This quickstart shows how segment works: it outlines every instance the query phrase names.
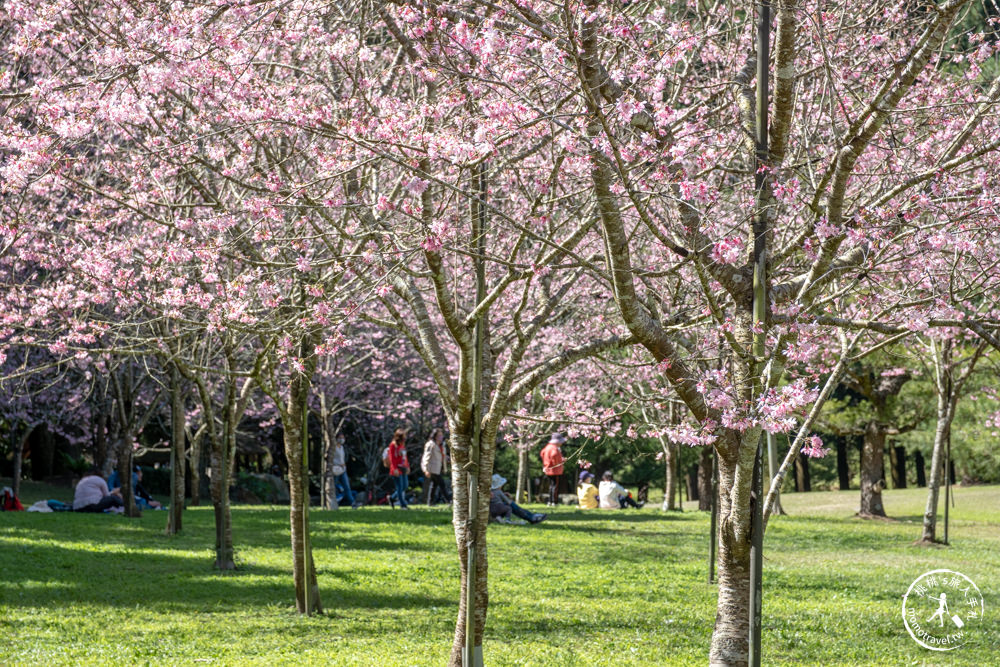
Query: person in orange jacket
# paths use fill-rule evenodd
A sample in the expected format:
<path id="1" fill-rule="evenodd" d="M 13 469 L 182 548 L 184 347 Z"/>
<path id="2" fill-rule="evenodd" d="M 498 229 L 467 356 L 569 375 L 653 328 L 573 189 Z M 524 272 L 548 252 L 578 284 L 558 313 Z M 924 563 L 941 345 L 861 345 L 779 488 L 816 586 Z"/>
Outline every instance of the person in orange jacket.
<path id="1" fill-rule="evenodd" d="M 560 433 L 556 433 L 551 436 L 550 440 L 540 453 L 543 464 L 543 472 L 548 477 L 550 484 L 550 495 L 549 506 L 555 506 L 558 502 L 559 487 L 564 468 L 565 459 L 561 447 L 566 441 L 566 437 Z"/>

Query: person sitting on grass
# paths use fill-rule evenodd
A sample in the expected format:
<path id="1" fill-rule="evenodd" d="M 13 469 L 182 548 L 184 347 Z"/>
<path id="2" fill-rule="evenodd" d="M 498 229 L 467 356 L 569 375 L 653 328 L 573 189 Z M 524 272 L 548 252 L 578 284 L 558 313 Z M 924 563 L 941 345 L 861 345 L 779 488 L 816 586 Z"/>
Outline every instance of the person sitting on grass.
<path id="1" fill-rule="evenodd" d="M 585 470 L 580 473 L 579 479 L 580 485 L 578 489 L 579 508 L 584 509 L 595 509 L 599 507 L 599 496 L 597 487 L 593 484 L 594 476 L 590 471 Z"/>
<path id="2" fill-rule="evenodd" d="M 599 486 L 599 504 L 601 509 L 623 509 L 628 506 L 640 509 L 644 503 L 636 503 L 632 498 L 630 493 L 623 487 L 613 479 L 613 475 L 611 471 L 605 471 L 602 476 L 602 480 Z"/>
<path id="3" fill-rule="evenodd" d="M 119 488 L 109 489 L 107 484 L 101 475 L 100 469 L 95 466 L 91 468 L 85 476 L 77 483 L 74 493 L 73 510 L 80 512 L 103 512 L 111 508 L 123 507 L 124 503 L 121 497 Z"/>
<path id="4" fill-rule="evenodd" d="M 162 504 L 154 499 L 152 497 L 145 488 L 142 483 L 142 469 L 137 465 L 133 476 L 133 491 L 135 495 L 136 501 L 140 509 L 163 509 Z"/>
<path id="5" fill-rule="evenodd" d="M 133 493 L 136 505 L 140 510 L 147 509 L 163 509 L 162 504 L 158 501 L 154 500 L 142 484 L 142 471 L 140 465 L 134 465 L 133 472 L 131 477 Z M 118 470 L 116 468 L 109 477 L 108 482 L 108 486 L 112 488 L 120 488 L 120 483 Z"/>
<path id="6" fill-rule="evenodd" d="M 502 489 L 507 480 L 498 474 L 493 474 L 491 481 L 490 514 L 491 519 L 504 523 L 511 523 L 511 514 L 525 521 L 533 524 L 540 523 L 548 516 L 543 513 L 532 513 L 520 507 L 510 499 Z"/>

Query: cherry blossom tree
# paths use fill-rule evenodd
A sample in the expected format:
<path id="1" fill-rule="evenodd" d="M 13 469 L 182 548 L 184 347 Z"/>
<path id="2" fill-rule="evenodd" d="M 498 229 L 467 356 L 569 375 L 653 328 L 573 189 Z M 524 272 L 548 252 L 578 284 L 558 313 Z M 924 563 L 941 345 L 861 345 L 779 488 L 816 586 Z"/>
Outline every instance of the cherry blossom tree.
<path id="1" fill-rule="evenodd" d="M 794 442 L 819 452 L 800 414 L 824 393 L 809 368 L 811 327 L 828 327 L 840 343 L 824 365 L 842 373 L 859 328 L 893 337 L 939 325 L 963 327 L 998 345 L 995 312 L 971 306 L 973 289 L 943 289 L 940 280 L 949 255 L 978 261 L 977 287 L 994 286 L 998 130 L 994 110 L 1000 91 L 981 74 L 995 47 L 981 35 L 958 40 L 951 27 L 971 0 L 946 0 L 927 9 L 902 1 L 855 5 L 786 0 L 777 3 L 773 58 L 757 67 L 751 5 L 521 1 L 502 8 L 488 2 L 416 3 L 237 2 L 213 5 L 12 0 L 3 8 L 5 51 L 17 65 L 0 76 L 2 167 L 5 247 L 16 248 L 19 259 L 93 278 L 84 290 L 68 276 L 58 297 L 81 309 L 97 303 L 128 322 L 170 321 L 176 328 L 256 339 L 260 364 L 229 364 L 229 377 L 252 378 L 270 394 L 283 419 L 289 463 L 301 470 L 303 415 L 318 359 L 343 344 L 341 322 L 356 319 L 401 332 L 428 368 L 450 427 L 462 594 L 451 662 L 476 661 L 487 616 L 486 500 L 500 426 L 534 389 L 575 363 L 637 342 L 653 357 L 666 400 L 681 400 L 693 422 L 670 426 L 671 440 L 716 449 L 720 473 L 719 601 L 710 662 L 744 665 L 747 653 L 751 480 L 760 433 L 799 430 Z M 298 607 L 307 614 L 318 599 L 310 574 L 306 498 L 293 489 L 292 534 Z M 773 72 L 767 152 L 754 144 L 756 71 Z M 72 321 L 61 339 L 91 335 L 94 325 Z M 141 315 L 140 284 L 156 305 L 153 318 Z"/>
<path id="2" fill-rule="evenodd" d="M 693 436 L 712 444 L 719 453 L 721 490 L 720 597 L 710 662 L 743 665 L 747 656 L 751 475 L 760 431 L 789 429 L 788 415 L 814 398 L 804 379 L 777 386 L 790 361 L 799 360 L 798 323 L 829 312 L 864 315 L 892 304 L 900 321 L 909 318 L 908 291 L 888 292 L 879 285 L 881 267 L 906 263 L 920 273 L 922 246 L 942 234 L 949 244 L 962 225 L 984 229 L 995 214 L 996 201 L 973 193 L 991 180 L 998 139 L 989 112 L 997 98 L 977 84 L 980 64 L 994 53 L 988 42 L 973 52 L 954 56 L 949 29 L 965 3 L 957 0 L 923 13 L 905 4 L 875 4 L 864 8 L 779 2 L 773 56 L 774 89 L 768 153 L 755 155 L 753 97 L 756 62 L 749 11 L 699 6 L 676 12 L 590 0 L 568 9 L 523 3 L 503 17 L 540 46 L 520 54 L 524 80 L 567 91 L 563 107 L 553 107 L 527 86 L 516 87 L 522 98 L 565 122 L 566 141 L 573 140 L 602 224 L 615 297 L 629 331 L 663 364 L 663 372 L 702 428 Z M 660 321 L 649 265 L 683 274 L 690 298 L 724 332 L 729 360 L 722 372 L 700 375 L 692 370 L 689 353 Z M 765 289 L 771 300 L 771 314 L 761 318 L 752 311 L 756 230 L 749 222 L 762 211 L 768 225 Z M 948 101 L 963 99 L 977 110 L 971 115 L 951 113 Z M 943 67 L 948 60 L 961 63 L 962 77 Z M 767 336 L 764 354 L 753 343 L 756 336 Z"/>

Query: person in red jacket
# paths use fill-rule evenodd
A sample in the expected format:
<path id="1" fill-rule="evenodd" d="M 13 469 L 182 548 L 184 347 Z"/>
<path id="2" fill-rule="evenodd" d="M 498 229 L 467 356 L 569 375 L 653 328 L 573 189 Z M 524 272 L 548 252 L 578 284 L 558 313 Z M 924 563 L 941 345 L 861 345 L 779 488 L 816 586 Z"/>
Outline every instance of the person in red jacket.
<path id="1" fill-rule="evenodd" d="M 394 479 L 396 492 L 402 509 L 409 509 L 406 499 L 406 491 L 408 487 L 408 475 L 410 470 L 405 442 L 406 429 L 395 429 L 393 439 L 389 446 L 389 460 L 390 474 Z"/>
<path id="2" fill-rule="evenodd" d="M 560 433 L 556 433 L 551 436 L 550 440 L 540 453 L 543 464 L 543 472 L 548 477 L 550 484 L 550 495 L 549 506 L 555 506 L 558 502 L 559 485 L 564 469 L 565 458 L 560 447 L 566 442 L 566 437 Z"/>

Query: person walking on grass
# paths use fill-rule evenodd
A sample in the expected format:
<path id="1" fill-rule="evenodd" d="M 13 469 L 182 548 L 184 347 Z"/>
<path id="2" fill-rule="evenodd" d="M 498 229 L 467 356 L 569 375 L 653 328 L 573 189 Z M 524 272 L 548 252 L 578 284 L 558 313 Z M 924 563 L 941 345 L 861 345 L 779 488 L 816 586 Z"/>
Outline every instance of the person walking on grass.
<path id="1" fill-rule="evenodd" d="M 640 510 L 644 503 L 636 503 L 629 492 L 617 482 L 613 478 L 613 473 L 610 471 L 604 471 L 598 490 L 600 509 L 624 509 L 629 506 Z"/>
<path id="2" fill-rule="evenodd" d="M 550 496 L 548 506 L 557 506 L 558 500 L 560 483 L 564 470 L 565 459 L 561 447 L 566 441 L 566 437 L 558 432 L 552 435 L 547 445 L 542 449 L 540 454 L 543 464 L 543 471 L 550 483 Z"/>
<path id="3" fill-rule="evenodd" d="M 431 506 L 437 500 L 441 502 L 449 502 L 442 473 L 447 471 L 447 459 L 444 447 L 444 430 L 436 427 L 432 432 L 430 438 L 425 445 L 421 461 L 421 467 L 427 487 L 427 505 Z"/>
<path id="4" fill-rule="evenodd" d="M 346 467 L 347 463 L 346 451 L 344 446 L 345 438 L 342 433 L 338 433 L 336 437 L 331 466 L 331 471 L 334 477 L 334 481 L 335 489 L 341 492 L 344 503 L 351 505 L 352 508 L 357 508 L 357 500 L 351 487 Z"/>
<path id="5" fill-rule="evenodd" d="M 409 483 L 408 475 L 410 471 L 405 442 L 406 430 L 400 428 L 395 430 L 392 442 L 390 443 L 388 453 L 390 473 L 394 480 L 395 489 L 397 494 L 401 509 L 410 509 L 406 500 L 406 493 Z"/>

